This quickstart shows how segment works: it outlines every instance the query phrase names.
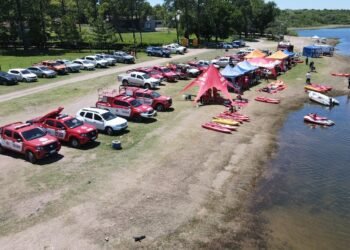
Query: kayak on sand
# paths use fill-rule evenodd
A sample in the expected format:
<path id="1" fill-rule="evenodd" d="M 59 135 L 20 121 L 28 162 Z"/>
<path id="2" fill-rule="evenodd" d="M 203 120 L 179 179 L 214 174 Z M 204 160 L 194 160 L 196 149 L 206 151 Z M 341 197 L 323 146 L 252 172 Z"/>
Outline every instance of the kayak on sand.
<path id="1" fill-rule="evenodd" d="M 274 104 L 278 104 L 280 103 L 280 99 L 271 98 L 261 97 L 256 97 L 255 100 L 261 102 L 271 103 Z"/>
<path id="2" fill-rule="evenodd" d="M 208 122 L 204 124 L 202 124 L 202 127 L 207 129 L 215 131 L 224 133 L 231 134 L 231 130 L 219 124 L 212 122 Z"/>

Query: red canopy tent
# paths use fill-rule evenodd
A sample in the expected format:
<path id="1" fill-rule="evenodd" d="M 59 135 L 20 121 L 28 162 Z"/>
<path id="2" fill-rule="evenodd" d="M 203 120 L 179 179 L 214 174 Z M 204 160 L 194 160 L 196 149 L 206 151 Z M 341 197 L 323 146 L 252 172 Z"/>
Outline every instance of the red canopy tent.
<path id="1" fill-rule="evenodd" d="M 195 86 L 199 86 L 199 90 L 194 102 L 197 102 L 201 97 L 207 93 L 212 90 L 214 94 L 213 98 L 216 98 L 216 91 L 221 91 L 226 98 L 232 101 L 232 98 L 228 90 L 228 86 L 229 86 L 234 89 L 236 89 L 233 85 L 220 74 L 218 70 L 214 65 L 210 65 L 208 69 L 208 70 L 203 73 L 190 83 L 181 90 L 180 93 L 182 93 L 191 88 Z"/>

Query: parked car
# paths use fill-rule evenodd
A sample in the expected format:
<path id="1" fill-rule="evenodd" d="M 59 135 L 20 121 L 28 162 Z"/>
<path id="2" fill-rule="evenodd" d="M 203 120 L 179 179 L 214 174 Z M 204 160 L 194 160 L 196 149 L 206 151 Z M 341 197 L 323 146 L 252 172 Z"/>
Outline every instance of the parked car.
<path id="1" fill-rule="evenodd" d="M 239 47 L 245 47 L 246 45 L 245 41 L 243 40 L 234 40 L 233 39 L 232 44 L 234 44 Z"/>
<path id="2" fill-rule="evenodd" d="M 14 85 L 18 84 L 18 82 L 17 77 L 12 75 L 5 72 L 1 72 L 0 70 L 0 84 L 3 85 Z"/>
<path id="3" fill-rule="evenodd" d="M 75 63 L 71 61 L 64 59 L 58 59 L 60 60 L 56 60 L 56 62 L 62 65 L 65 65 L 68 72 L 68 73 L 79 72 L 80 72 L 81 66 L 81 64 Z"/>
<path id="4" fill-rule="evenodd" d="M 26 69 L 30 71 L 30 72 L 34 74 L 38 77 L 45 78 L 53 78 L 57 76 L 57 75 L 56 71 L 51 70 L 45 66 L 32 66 Z"/>
<path id="5" fill-rule="evenodd" d="M 72 147 L 77 148 L 83 145 L 91 142 L 96 140 L 98 136 L 98 133 L 95 127 L 85 123 L 72 116 L 61 114 L 63 109 L 64 108 L 60 107 L 54 110 L 43 116 L 35 118 L 27 122 L 43 127 L 50 135 L 54 136 L 58 139 L 65 142 L 69 142 Z"/>
<path id="6" fill-rule="evenodd" d="M 178 54 L 183 54 L 187 52 L 187 48 L 176 43 L 171 43 L 173 44 L 164 45 L 163 48 L 165 49 L 167 49 L 171 52 L 169 53 Z"/>
<path id="7" fill-rule="evenodd" d="M 113 56 L 104 54 L 96 54 L 97 57 L 103 60 L 106 60 L 109 67 L 110 66 L 115 66 L 117 62 L 117 61 Z"/>
<path id="8" fill-rule="evenodd" d="M 143 119 L 149 119 L 154 117 L 157 113 L 151 106 L 144 104 L 132 97 L 127 96 L 120 94 L 114 94 L 114 92 L 108 92 L 104 91 L 98 94 L 100 95 L 95 107 L 108 110 L 115 115 L 124 117 L 129 119 L 133 119 L 137 121 L 141 121 Z"/>
<path id="9" fill-rule="evenodd" d="M 203 60 L 199 60 L 199 61 L 188 62 L 189 65 L 197 68 L 200 72 L 201 73 L 207 70 L 210 64 L 210 62 L 208 61 Z"/>
<path id="10" fill-rule="evenodd" d="M 170 57 L 170 51 L 166 49 L 159 47 L 148 47 L 146 50 L 147 55 L 150 56 L 169 57 Z"/>
<path id="11" fill-rule="evenodd" d="M 126 86 L 130 86 L 131 85 L 146 88 L 150 89 L 151 88 L 155 88 L 159 86 L 161 81 L 158 79 L 153 78 L 148 75 L 148 74 L 141 72 L 133 71 L 135 72 L 133 72 L 126 74 L 122 74 L 118 76 L 118 81 L 122 83 L 122 85 Z"/>
<path id="12" fill-rule="evenodd" d="M 232 49 L 233 48 L 232 44 L 224 42 L 220 42 L 218 45 L 218 48 L 228 49 Z"/>
<path id="13" fill-rule="evenodd" d="M 180 64 L 176 64 L 176 68 L 182 72 L 184 72 L 188 74 L 189 76 L 194 78 L 200 75 L 201 72 L 197 67 L 189 65 L 190 64 L 178 63 Z"/>
<path id="14" fill-rule="evenodd" d="M 86 56 L 84 59 L 89 61 L 94 64 L 96 68 L 103 68 L 101 67 L 106 68 L 108 66 L 108 62 L 107 61 L 96 56 Z"/>
<path id="15" fill-rule="evenodd" d="M 99 130 L 104 132 L 109 135 L 112 135 L 117 132 L 120 132 L 126 129 L 128 126 L 127 120 L 123 119 L 125 118 L 118 117 L 109 111 L 105 109 L 93 108 L 84 108 L 80 110 L 79 110 L 76 115 L 77 119 L 94 126 Z"/>
<path id="16" fill-rule="evenodd" d="M 183 70 L 180 68 L 176 66 L 178 65 L 174 64 L 170 64 L 166 66 L 168 67 L 166 68 L 168 68 L 178 76 L 176 77 L 180 80 L 185 80 L 189 79 L 189 74 L 185 71 L 187 70 Z"/>
<path id="17" fill-rule="evenodd" d="M 91 62 L 87 60 L 81 59 L 77 59 L 72 62 L 80 65 L 82 70 L 93 70 L 95 69 L 95 65 Z"/>
<path id="18" fill-rule="evenodd" d="M 212 60 L 211 63 L 219 66 L 220 67 L 226 67 L 230 62 L 230 57 L 219 57 L 219 58 Z"/>
<path id="19" fill-rule="evenodd" d="M 160 81 L 160 82 L 164 81 L 163 75 L 162 72 L 159 71 L 154 69 L 151 67 L 141 67 L 127 71 L 127 73 L 130 73 L 134 71 L 141 72 L 148 74 L 149 76 L 153 78 L 161 80 Z"/>
<path id="20" fill-rule="evenodd" d="M 162 73 L 163 74 L 163 78 L 167 80 L 169 82 L 174 82 L 179 78 L 178 75 L 168 68 L 164 66 L 155 66 L 152 68 Z"/>
<path id="21" fill-rule="evenodd" d="M 49 134 L 43 129 L 36 125 L 32 125 L 27 123 L 17 122 L 0 127 L 0 155 L 6 150 L 13 151 L 25 155 L 25 157 L 29 162 L 34 163 L 38 160 L 42 159 L 49 156 L 57 154 L 60 150 L 61 146 L 57 139 Z"/>
<path id="22" fill-rule="evenodd" d="M 114 57 L 116 58 L 117 62 L 125 63 L 129 63 L 131 64 L 135 63 L 135 59 L 134 56 L 130 55 L 125 52 L 121 51 L 117 51 L 113 53 Z"/>
<path id="23" fill-rule="evenodd" d="M 47 67 L 52 70 L 56 71 L 58 74 L 62 75 L 67 74 L 67 71 L 66 66 L 61 64 L 54 61 L 43 61 L 38 65 L 42 65 Z M 35 64 L 34 66 L 36 66 Z"/>
<path id="24" fill-rule="evenodd" d="M 172 98 L 168 96 L 163 96 L 161 95 L 157 92 L 147 89 L 143 89 L 135 87 L 127 87 L 121 86 L 120 90 L 120 94 L 124 94 L 124 95 L 133 97 L 137 100 L 141 102 L 142 104 L 146 104 L 152 106 L 155 110 L 160 111 L 164 111 L 170 108 L 172 104 Z"/>
<path id="25" fill-rule="evenodd" d="M 29 82 L 33 82 L 38 80 L 37 76 L 29 71 L 30 70 L 24 69 L 10 69 L 8 72 L 8 74 L 13 75 L 19 81 Z"/>

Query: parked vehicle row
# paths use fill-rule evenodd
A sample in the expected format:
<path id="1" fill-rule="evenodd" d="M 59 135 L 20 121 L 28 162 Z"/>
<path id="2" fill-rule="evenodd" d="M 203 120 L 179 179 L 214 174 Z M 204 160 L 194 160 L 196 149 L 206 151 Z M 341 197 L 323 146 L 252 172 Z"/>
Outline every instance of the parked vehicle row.
<path id="1" fill-rule="evenodd" d="M 109 66 L 115 66 L 117 62 L 126 63 L 134 63 L 136 58 L 122 51 L 117 51 L 112 54 L 99 54 L 87 56 L 83 58 L 78 59 L 71 61 L 66 59 L 50 60 L 46 60 L 35 64 L 27 68 L 17 68 L 9 69 L 8 72 L 0 72 L 0 85 L 14 85 L 20 82 L 33 82 L 38 81 L 38 78 L 53 78 L 59 75 L 64 75 L 70 73 L 77 73 L 81 70 L 93 70 L 96 68 L 105 68 Z"/>

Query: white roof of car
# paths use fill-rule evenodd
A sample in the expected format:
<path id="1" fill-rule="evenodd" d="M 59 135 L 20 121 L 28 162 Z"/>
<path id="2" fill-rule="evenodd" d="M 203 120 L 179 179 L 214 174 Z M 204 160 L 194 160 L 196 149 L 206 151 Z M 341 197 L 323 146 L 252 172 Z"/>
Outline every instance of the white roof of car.
<path id="1" fill-rule="evenodd" d="M 102 114 L 109 112 L 108 110 L 97 108 L 92 107 L 90 108 L 84 108 L 79 111 L 88 111 L 97 113 Z"/>
<path id="2" fill-rule="evenodd" d="M 16 68 L 12 69 L 9 69 L 9 71 L 13 71 L 13 70 L 17 71 L 21 71 L 26 70 L 28 69 L 20 68 Z"/>

